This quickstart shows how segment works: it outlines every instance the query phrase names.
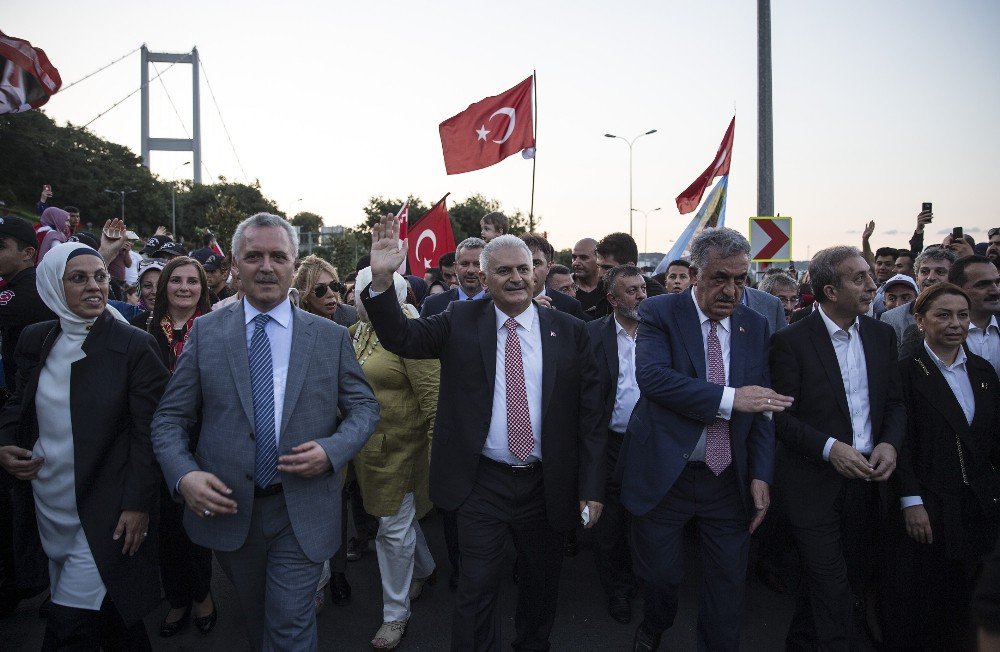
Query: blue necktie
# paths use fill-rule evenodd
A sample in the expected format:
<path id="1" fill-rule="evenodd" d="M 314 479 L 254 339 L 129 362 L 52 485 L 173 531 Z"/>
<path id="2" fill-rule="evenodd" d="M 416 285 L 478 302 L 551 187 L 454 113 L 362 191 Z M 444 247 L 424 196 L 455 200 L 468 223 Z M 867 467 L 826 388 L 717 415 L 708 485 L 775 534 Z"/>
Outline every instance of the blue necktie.
<path id="1" fill-rule="evenodd" d="M 277 447 L 276 443 L 273 374 L 271 351 L 265 327 L 272 317 L 266 314 L 259 314 L 253 319 L 255 329 L 252 335 L 248 354 L 256 436 L 255 475 L 255 483 L 261 487 L 266 487 L 272 483 L 277 472 Z"/>

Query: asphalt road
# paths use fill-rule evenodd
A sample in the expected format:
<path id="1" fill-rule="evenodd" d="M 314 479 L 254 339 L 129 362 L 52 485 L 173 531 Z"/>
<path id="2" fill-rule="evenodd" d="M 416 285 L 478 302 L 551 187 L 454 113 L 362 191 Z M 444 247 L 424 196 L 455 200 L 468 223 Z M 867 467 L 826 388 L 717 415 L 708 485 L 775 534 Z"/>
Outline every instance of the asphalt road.
<path id="1" fill-rule="evenodd" d="M 632 624 L 622 625 L 608 617 L 606 601 L 600 587 L 586 536 L 580 536 L 580 554 L 564 560 L 561 579 L 559 611 L 551 639 L 553 651 L 628 650 L 634 631 L 641 617 L 641 600 L 633 601 L 634 616 Z M 366 650 L 381 621 L 381 589 L 374 548 L 359 561 L 349 564 L 348 577 L 353 589 L 352 603 L 338 608 L 328 602 L 318 617 L 320 650 Z M 439 569 L 439 583 L 427 589 L 413 605 L 413 613 L 400 650 L 448 650 L 454 595 L 447 587 L 448 566 L 439 516 L 432 515 L 422 524 Z M 213 580 L 213 592 L 219 613 L 218 626 L 205 638 L 191 627 L 171 639 L 158 638 L 158 625 L 168 608 L 165 602 L 145 620 L 154 650 L 193 650 L 232 651 L 248 649 L 231 584 L 217 567 Z M 748 580 L 741 647 L 750 651 L 782 649 L 785 634 L 795 604 L 792 596 L 775 594 L 752 577 Z M 674 627 L 665 634 L 661 649 L 696 650 L 695 629 L 699 575 L 696 538 L 688 537 L 685 558 L 687 573 L 682 589 L 679 611 Z M 0 621 L 0 650 L 39 650 L 46 622 L 36 616 L 41 597 L 22 603 L 13 615 Z M 503 589 L 504 618 L 503 629 L 505 647 L 514 636 L 513 613 L 517 586 L 507 577 Z"/>

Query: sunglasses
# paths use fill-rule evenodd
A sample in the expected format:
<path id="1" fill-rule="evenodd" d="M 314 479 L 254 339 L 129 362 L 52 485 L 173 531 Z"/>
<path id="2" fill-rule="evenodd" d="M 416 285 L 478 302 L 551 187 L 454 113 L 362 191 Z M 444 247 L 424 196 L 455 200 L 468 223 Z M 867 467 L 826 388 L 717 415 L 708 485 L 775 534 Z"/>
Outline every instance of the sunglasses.
<path id="1" fill-rule="evenodd" d="M 343 285 L 337 281 L 333 281 L 325 284 L 323 283 L 318 284 L 312 289 L 312 293 L 318 298 L 323 298 L 326 294 L 328 289 L 333 292 L 338 293 L 345 289 Z"/>

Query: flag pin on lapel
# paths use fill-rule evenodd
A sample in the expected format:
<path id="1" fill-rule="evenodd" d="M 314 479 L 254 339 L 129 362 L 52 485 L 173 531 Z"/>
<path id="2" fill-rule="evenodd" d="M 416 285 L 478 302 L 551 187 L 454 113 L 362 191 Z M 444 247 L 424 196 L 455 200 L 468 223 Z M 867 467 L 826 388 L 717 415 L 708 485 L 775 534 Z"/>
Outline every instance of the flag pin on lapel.
<path id="1" fill-rule="evenodd" d="M 743 326 L 740 326 L 739 328 L 739 332 L 741 333 L 745 333 L 745 330 Z"/>
<path id="2" fill-rule="evenodd" d="M 556 332 L 554 331 L 550 331 L 550 337 L 556 337 Z"/>

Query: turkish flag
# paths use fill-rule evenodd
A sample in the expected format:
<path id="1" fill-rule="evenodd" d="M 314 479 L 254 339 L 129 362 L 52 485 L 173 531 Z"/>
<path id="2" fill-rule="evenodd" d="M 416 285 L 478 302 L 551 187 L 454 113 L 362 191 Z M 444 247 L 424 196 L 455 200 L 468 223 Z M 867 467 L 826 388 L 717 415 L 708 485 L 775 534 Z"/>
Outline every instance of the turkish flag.
<path id="1" fill-rule="evenodd" d="M 489 97 L 469 106 L 466 110 L 442 122 L 439 127 L 447 175 L 456 174 L 481 169 L 495 164 L 513 154 L 535 146 L 532 104 L 532 87 L 533 77 L 529 77 L 515 87 L 495 96 Z"/>
<path id="2" fill-rule="evenodd" d="M 51 63 L 43 50 L 32 46 L 30 42 L 0 32 L 0 114 L 16 113 L 40 107 L 46 103 L 50 97 L 58 91 L 62 84 L 61 78 L 58 71 Z"/>
<path id="3" fill-rule="evenodd" d="M 400 220 L 399 243 L 400 247 L 402 246 L 402 242 L 407 238 L 408 224 L 408 212 L 410 199 L 408 197 L 396 215 L 396 218 Z M 396 272 L 402 276 L 406 276 L 406 259 L 400 265 Z"/>
<path id="4" fill-rule="evenodd" d="M 410 226 L 408 256 L 411 274 L 422 277 L 426 270 L 437 266 L 442 255 L 455 250 L 456 246 L 450 220 L 445 202 L 448 195 L 444 196 L 421 218 Z"/>
<path id="5" fill-rule="evenodd" d="M 729 126 L 713 162 L 689 187 L 676 198 L 676 202 L 678 209 L 681 214 L 689 213 L 695 210 L 703 197 L 705 191 L 711 184 L 715 177 L 729 174 L 734 139 L 735 115 Z"/>

